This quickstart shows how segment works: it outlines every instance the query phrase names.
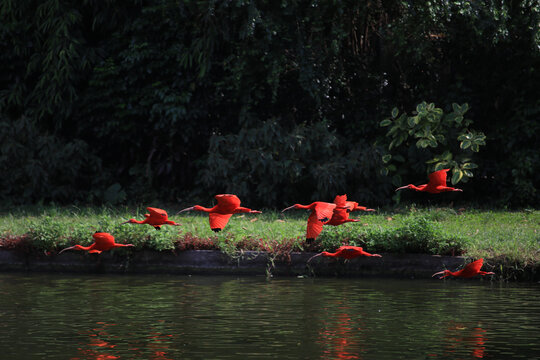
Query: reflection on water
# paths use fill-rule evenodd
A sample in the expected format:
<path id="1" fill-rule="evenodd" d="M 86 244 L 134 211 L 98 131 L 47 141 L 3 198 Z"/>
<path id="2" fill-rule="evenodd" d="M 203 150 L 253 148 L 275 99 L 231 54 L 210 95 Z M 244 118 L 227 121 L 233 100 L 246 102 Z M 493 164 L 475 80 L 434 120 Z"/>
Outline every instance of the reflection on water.
<path id="1" fill-rule="evenodd" d="M 209 359 L 284 358 L 303 359 L 540 359 L 540 308 L 538 284 L 503 284 L 484 281 L 442 281 L 370 279 L 276 279 L 270 281 L 255 277 L 116 276 L 90 276 L 0 274 L 0 346 L 2 358 L 11 359 Z"/>

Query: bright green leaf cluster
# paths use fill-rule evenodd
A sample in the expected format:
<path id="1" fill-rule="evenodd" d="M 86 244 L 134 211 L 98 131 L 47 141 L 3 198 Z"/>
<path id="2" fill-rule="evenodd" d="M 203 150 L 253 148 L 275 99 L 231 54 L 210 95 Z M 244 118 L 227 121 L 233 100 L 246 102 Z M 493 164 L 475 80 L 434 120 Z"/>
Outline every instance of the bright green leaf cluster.
<path id="1" fill-rule="evenodd" d="M 391 117 L 381 121 L 380 126 L 389 127 L 386 136 L 389 142 L 387 147 L 388 152 L 381 157 L 386 166 L 386 173 L 395 172 L 398 168 L 390 162 L 393 157 L 397 158 L 398 153 L 402 159 L 405 152 L 409 153 L 412 147 L 422 151 L 424 161 L 428 166 L 428 171 L 436 171 L 445 168 L 452 168 L 451 183 L 456 184 L 461 181 L 465 182 L 474 175 L 472 170 L 478 166 L 471 161 L 472 152 L 478 152 L 485 143 L 486 136 L 482 133 L 469 128 L 473 121 L 464 117 L 469 108 L 467 103 L 460 105 L 456 103 L 452 104 L 452 112 L 445 114 L 441 108 L 437 108 L 434 103 L 428 103 L 424 101 L 418 105 L 410 117 L 404 112 L 398 117 L 399 111 L 396 107 L 392 110 Z M 401 181 L 398 174 L 395 182 Z"/>

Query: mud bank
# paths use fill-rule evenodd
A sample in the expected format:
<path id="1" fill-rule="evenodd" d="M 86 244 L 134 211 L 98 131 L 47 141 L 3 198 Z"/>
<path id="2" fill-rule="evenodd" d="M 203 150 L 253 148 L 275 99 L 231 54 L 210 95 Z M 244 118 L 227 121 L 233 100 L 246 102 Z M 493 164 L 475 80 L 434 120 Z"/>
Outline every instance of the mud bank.
<path id="1" fill-rule="evenodd" d="M 178 252 L 136 251 L 112 251 L 98 255 L 81 252 L 71 252 L 58 255 L 49 255 L 37 253 L 27 253 L 10 250 L 0 250 L 0 271 L 83 273 L 112 273 L 141 274 L 145 273 L 223 275 L 302 276 L 329 277 L 383 277 L 428 279 L 434 273 L 443 269 L 457 270 L 466 262 L 466 258 L 459 256 L 443 256 L 420 254 L 383 254 L 382 258 L 363 257 L 350 260 L 316 257 L 308 265 L 307 261 L 314 253 L 301 252 L 291 253 L 289 258 L 274 259 L 265 252 L 244 251 L 231 256 L 219 251 L 207 250 L 195 250 Z M 508 271 L 503 271 L 492 278 L 499 280 L 523 280 L 536 281 L 540 280 L 537 271 L 522 271 L 518 274 L 509 275 Z M 484 270 L 491 270 L 496 272 L 502 268 L 499 264 L 492 264 L 488 262 L 484 266 Z"/>

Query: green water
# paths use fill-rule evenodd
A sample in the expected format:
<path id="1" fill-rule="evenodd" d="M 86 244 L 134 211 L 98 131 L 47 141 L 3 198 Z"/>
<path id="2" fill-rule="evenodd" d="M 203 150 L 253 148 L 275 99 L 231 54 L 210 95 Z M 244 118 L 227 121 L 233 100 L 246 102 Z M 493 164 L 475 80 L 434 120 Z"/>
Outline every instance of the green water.
<path id="1" fill-rule="evenodd" d="M 540 359 L 540 284 L 504 284 L 485 281 L 443 281 L 368 279 L 307 279 L 289 278 L 268 280 L 256 277 L 121 276 L 97 275 L 85 276 L 0 274 L 0 359 L 339 359 Z"/>

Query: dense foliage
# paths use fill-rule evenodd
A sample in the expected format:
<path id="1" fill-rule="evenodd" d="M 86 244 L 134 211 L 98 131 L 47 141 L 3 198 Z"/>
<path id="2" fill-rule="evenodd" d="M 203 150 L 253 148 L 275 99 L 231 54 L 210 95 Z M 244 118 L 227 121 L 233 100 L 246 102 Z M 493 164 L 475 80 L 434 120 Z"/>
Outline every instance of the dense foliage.
<path id="1" fill-rule="evenodd" d="M 454 169 L 454 182 L 473 177 L 463 187 L 470 201 L 488 201 L 497 205 L 538 205 L 540 180 L 538 71 L 540 63 L 540 5 L 534 0 L 481 2 L 463 0 L 418 2 L 406 1 L 243 1 L 135 0 L 119 3 L 114 1 L 2 0 L 0 4 L 0 168 L 3 173 L 0 194 L 3 203 L 62 202 L 120 203 L 127 201 L 210 201 L 210 194 L 235 191 L 251 207 L 278 207 L 294 201 L 331 200 L 336 193 L 348 193 L 351 198 L 375 205 L 389 202 L 396 180 L 421 183 L 430 169 L 445 161 Z M 391 139 L 381 121 L 412 113 L 420 103 L 449 115 L 466 112 L 471 125 L 441 127 L 433 137 L 460 142 L 460 148 L 449 142 L 435 150 L 424 124 L 411 124 L 414 133 L 426 132 L 425 142 L 387 152 Z M 448 154 L 470 151 L 454 164 Z"/>

